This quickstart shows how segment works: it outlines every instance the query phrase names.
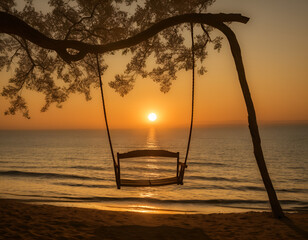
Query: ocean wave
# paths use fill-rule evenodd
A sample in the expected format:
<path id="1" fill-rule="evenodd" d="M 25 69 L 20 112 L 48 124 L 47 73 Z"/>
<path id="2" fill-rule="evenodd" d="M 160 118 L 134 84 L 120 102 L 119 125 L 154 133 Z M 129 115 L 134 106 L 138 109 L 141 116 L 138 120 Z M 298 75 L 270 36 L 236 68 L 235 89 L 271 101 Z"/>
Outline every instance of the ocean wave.
<path id="1" fill-rule="evenodd" d="M 105 180 L 102 178 L 90 177 L 77 175 L 69 174 L 48 173 L 44 173 L 40 172 L 41 173 L 36 172 L 32 172 L 14 171 L 0 171 L 0 176 L 4 176 L 21 177 L 32 177 L 47 178 L 66 179 L 73 179 L 92 180 Z"/>
<path id="2" fill-rule="evenodd" d="M 54 183 L 54 185 L 68 186 L 71 187 L 78 187 L 95 188 L 105 189 L 108 188 L 115 188 L 115 184 L 110 185 L 100 184 L 85 184 L 73 183 L 69 183 L 64 182 L 60 183 Z M 115 181 L 111 181 L 109 182 L 113 182 Z"/>
<path id="3" fill-rule="evenodd" d="M 207 177 L 194 175 L 192 176 L 188 176 L 185 178 L 195 180 L 201 180 L 216 181 L 220 181 L 237 182 L 244 182 L 244 180 L 239 179 L 235 178 L 231 178 L 217 177 Z"/>
<path id="4" fill-rule="evenodd" d="M 107 201 L 124 202 L 130 202 L 147 203 L 151 203 L 182 204 L 263 204 L 269 202 L 265 200 L 252 200 L 230 199 L 211 199 L 207 200 L 187 199 L 178 200 L 168 199 L 146 198 L 139 198 L 129 197 L 125 198 L 105 197 L 89 197 L 81 198 L 69 197 L 65 197 L 65 199 L 69 199 L 78 201 L 89 202 L 103 202 Z M 297 203 L 297 201 L 288 201 L 288 203 Z"/>
<path id="5" fill-rule="evenodd" d="M 228 164 L 218 163 L 210 162 L 206 162 L 202 161 L 204 162 L 196 161 L 189 161 L 188 164 L 191 165 L 195 165 L 210 166 L 215 166 L 219 167 L 225 166 Z"/>
<path id="6" fill-rule="evenodd" d="M 243 191 L 248 191 L 246 190 L 253 191 L 259 191 L 263 192 L 266 191 L 265 187 L 251 186 L 240 186 L 236 187 L 230 186 L 226 186 L 227 189 L 231 189 Z M 297 189 L 293 188 L 289 189 L 281 189 L 277 188 L 276 191 L 279 192 L 297 193 L 303 193 L 308 192 L 308 190 L 306 189 Z"/>
<path id="7" fill-rule="evenodd" d="M 299 183 L 307 183 L 308 181 L 307 179 L 301 179 L 295 178 L 293 179 L 289 179 L 289 181 L 293 181 Z"/>
<path id="8" fill-rule="evenodd" d="M 2 160 L 0 160 L 0 163 L 10 163 L 10 161 Z"/>
<path id="9" fill-rule="evenodd" d="M 265 189 L 261 187 L 251 186 L 240 186 L 222 185 L 205 185 L 203 186 L 191 186 L 187 188 L 192 189 L 196 189 L 196 190 L 200 189 L 217 190 L 217 189 L 228 190 L 246 191 L 265 191 Z"/>
<path id="10" fill-rule="evenodd" d="M 206 189 L 213 190 L 217 189 L 228 190 L 247 191 L 253 191 L 251 192 L 259 191 L 263 192 L 266 191 L 265 187 L 261 186 L 242 186 L 220 185 L 205 185 L 201 186 L 200 185 L 196 186 L 190 186 L 187 188 L 192 189 Z M 283 189 L 277 188 L 276 191 L 278 192 L 297 193 L 308 193 L 308 189 L 293 188 L 287 189 Z"/>
<path id="11" fill-rule="evenodd" d="M 282 192 L 297 193 L 308 193 L 308 189 L 293 188 L 289 189 L 276 189 L 277 192 Z"/>
<path id="12" fill-rule="evenodd" d="M 69 202 L 78 202 L 82 203 L 93 202 L 99 203 L 110 202 L 119 202 L 117 203 L 124 202 L 131 203 L 164 204 L 188 204 L 209 205 L 232 206 L 232 205 L 241 206 L 257 204 L 262 204 L 260 205 L 268 204 L 268 200 L 252 199 L 251 200 L 247 199 L 207 199 L 203 200 L 197 199 L 168 199 L 148 198 L 126 197 L 120 198 L 122 197 L 80 197 L 58 196 L 51 196 L 29 195 L 25 195 L 11 194 L 9 195 L 19 196 L 34 197 L 33 201 L 46 201 Z M 284 205 L 292 205 L 297 208 L 303 209 L 308 207 L 308 201 L 290 200 L 280 200 L 279 202 Z"/>
<path id="13" fill-rule="evenodd" d="M 90 170 L 106 170 L 106 167 L 101 167 L 87 166 L 68 166 L 67 168 L 77 169 Z"/>
<path id="14" fill-rule="evenodd" d="M 62 159 L 67 160 L 83 160 L 84 161 L 91 160 L 93 159 L 81 157 L 65 157 Z"/>

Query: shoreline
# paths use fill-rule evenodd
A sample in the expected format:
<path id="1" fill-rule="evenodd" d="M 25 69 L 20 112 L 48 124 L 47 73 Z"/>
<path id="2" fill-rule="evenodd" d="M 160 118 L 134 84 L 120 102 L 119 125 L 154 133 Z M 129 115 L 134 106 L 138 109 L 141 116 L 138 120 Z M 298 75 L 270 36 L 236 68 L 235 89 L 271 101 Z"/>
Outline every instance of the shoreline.
<path id="1" fill-rule="evenodd" d="M 206 239 L 210 240 L 221 239 L 308 239 L 308 212 L 292 213 L 286 213 L 286 218 L 282 219 L 275 219 L 270 212 L 221 213 L 207 214 L 156 214 L 121 211 L 111 211 L 83 208 L 58 206 L 43 204 L 31 204 L 18 200 L 0 199 L 0 212 L 1 216 L 0 227 L 0 239 L 151 239 Z"/>
<path id="2" fill-rule="evenodd" d="M 13 198 L 9 198 L 0 196 L 0 200 L 16 201 L 29 204 L 38 205 L 49 205 L 63 207 L 67 207 L 88 209 L 92 209 L 105 211 L 126 212 L 144 213 L 157 214 L 215 214 L 215 213 L 219 214 L 255 212 L 271 212 L 270 205 L 268 208 L 254 207 L 227 206 L 223 204 L 210 204 L 206 206 L 193 203 L 188 204 L 179 203 L 163 204 L 144 201 L 139 202 L 133 201 L 127 201 L 123 202 L 119 201 L 107 201 L 103 202 L 89 201 L 66 201 L 45 199 L 41 199 Z M 291 213 L 298 212 L 304 211 L 300 209 L 299 210 L 285 209 L 285 212 Z"/>

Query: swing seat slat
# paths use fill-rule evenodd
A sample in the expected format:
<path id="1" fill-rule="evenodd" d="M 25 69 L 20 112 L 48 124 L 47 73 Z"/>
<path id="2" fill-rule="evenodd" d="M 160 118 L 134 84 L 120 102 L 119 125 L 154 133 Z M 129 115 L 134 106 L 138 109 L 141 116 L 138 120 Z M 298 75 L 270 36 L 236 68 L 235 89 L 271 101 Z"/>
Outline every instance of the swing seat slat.
<path id="1" fill-rule="evenodd" d="M 133 187 L 137 187 L 156 186 L 160 186 L 173 184 L 177 184 L 178 182 L 178 178 L 176 177 L 171 177 L 169 178 L 156 179 L 146 180 L 139 180 L 125 179 L 121 179 L 121 186 L 125 186 L 129 187 L 129 186 Z"/>

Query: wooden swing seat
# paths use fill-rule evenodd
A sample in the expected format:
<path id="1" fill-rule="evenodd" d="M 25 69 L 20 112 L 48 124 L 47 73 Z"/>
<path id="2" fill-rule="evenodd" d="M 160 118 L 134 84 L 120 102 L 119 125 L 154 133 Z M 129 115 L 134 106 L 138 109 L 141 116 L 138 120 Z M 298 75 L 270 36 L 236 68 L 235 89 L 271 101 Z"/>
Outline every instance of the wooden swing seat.
<path id="1" fill-rule="evenodd" d="M 178 178 L 176 177 L 169 177 L 171 178 L 166 178 L 147 180 L 142 180 L 124 179 L 120 179 L 120 184 L 121 186 L 136 187 L 156 186 L 160 186 L 173 184 L 177 184 L 178 182 Z"/>
<path id="2" fill-rule="evenodd" d="M 120 189 L 121 186 L 134 187 L 161 186 L 165 185 L 178 184 L 183 184 L 184 169 L 188 166 L 187 165 L 179 161 L 179 152 L 172 152 L 164 150 L 135 150 L 130 152 L 122 153 L 117 153 L 117 163 L 115 166 L 115 171 L 117 186 Z M 148 156 L 162 157 L 171 158 L 176 158 L 177 160 L 175 176 L 166 178 L 154 179 L 121 179 L 120 162 L 121 159 L 133 158 L 142 157 L 146 157 Z"/>

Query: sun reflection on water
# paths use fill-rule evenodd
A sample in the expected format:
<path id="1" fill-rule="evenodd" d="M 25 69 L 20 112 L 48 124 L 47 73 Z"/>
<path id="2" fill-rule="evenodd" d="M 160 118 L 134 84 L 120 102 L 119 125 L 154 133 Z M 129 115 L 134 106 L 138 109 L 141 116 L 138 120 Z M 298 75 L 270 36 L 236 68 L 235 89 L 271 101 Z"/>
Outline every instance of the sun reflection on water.
<path id="1" fill-rule="evenodd" d="M 150 191 L 146 192 L 140 192 L 139 195 L 141 198 L 150 198 L 154 196 L 155 195 L 154 192 Z"/>
<path id="2" fill-rule="evenodd" d="M 154 149 L 158 147 L 158 142 L 156 136 L 156 131 L 154 127 L 151 127 L 149 130 L 147 137 L 146 143 L 146 147 L 150 149 Z"/>
<path id="3" fill-rule="evenodd" d="M 131 205 L 128 210 L 128 211 L 144 213 L 161 213 L 160 209 L 157 208 L 153 206 L 145 205 Z"/>

